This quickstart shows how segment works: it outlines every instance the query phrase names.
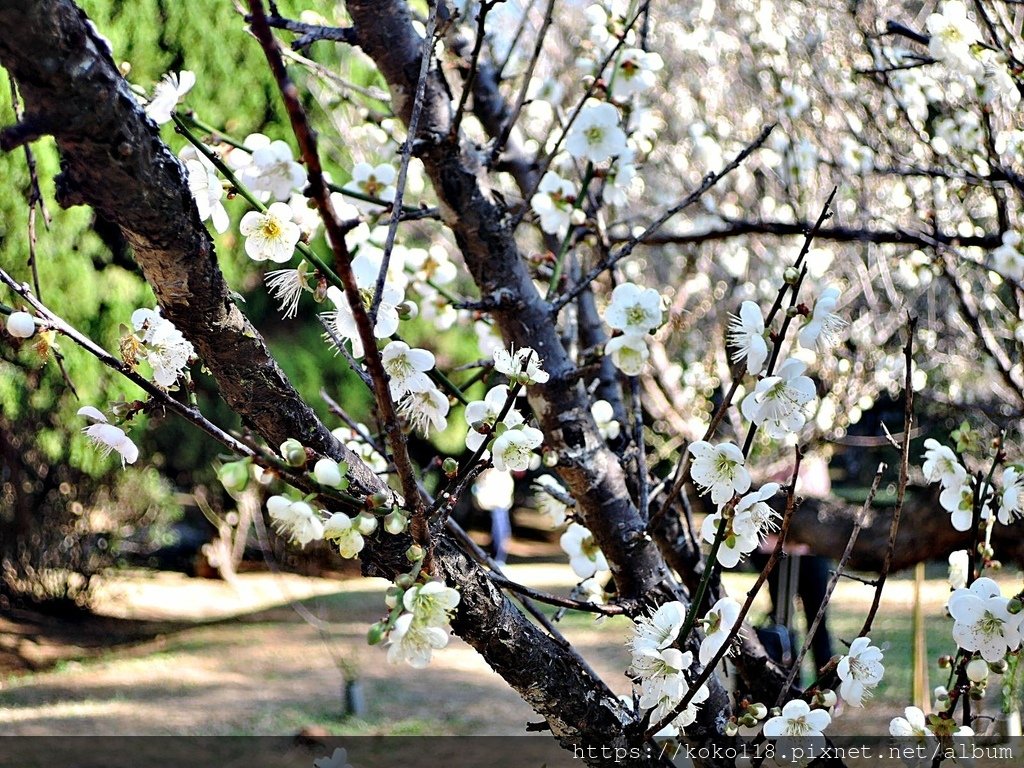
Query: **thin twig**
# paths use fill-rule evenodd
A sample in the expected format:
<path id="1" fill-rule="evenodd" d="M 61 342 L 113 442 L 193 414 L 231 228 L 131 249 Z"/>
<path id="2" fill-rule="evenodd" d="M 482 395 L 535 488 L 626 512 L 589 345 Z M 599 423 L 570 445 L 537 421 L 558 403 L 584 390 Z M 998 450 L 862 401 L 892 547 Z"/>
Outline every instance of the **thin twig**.
<path id="1" fill-rule="evenodd" d="M 914 397 L 912 378 L 913 346 L 917 322 L 917 317 L 908 317 L 907 329 L 908 337 L 904 350 L 905 372 L 905 386 L 904 390 L 905 400 L 903 439 L 901 448 L 900 473 L 897 490 L 897 503 L 893 513 L 883 566 L 878 578 L 872 603 L 858 636 L 866 636 L 870 633 L 873 622 L 879 608 L 883 589 L 892 563 L 900 520 L 904 504 L 909 475 L 909 463 L 910 437 L 912 433 Z"/>
<path id="2" fill-rule="evenodd" d="M 783 552 L 788 533 L 796 507 L 796 499 L 795 490 L 802 458 L 802 452 L 798 446 L 795 453 L 795 462 L 790 485 L 787 491 L 787 501 L 776 544 L 766 564 L 749 590 L 735 622 L 723 644 L 697 677 L 689 686 L 689 690 L 672 711 L 656 724 L 647 728 L 645 737 L 649 738 L 665 727 L 683 712 L 704 683 L 710 678 L 720 661 L 729 653 L 733 641 L 739 633 L 758 593 L 774 569 Z M 788 691 L 790 682 L 782 690 Z"/>
<path id="3" fill-rule="evenodd" d="M 344 238 L 346 231 L 335 210 L 324 179 L 315 134 L 299 99 L 298 89 L 288 76 L 277 42 L 268 24 L 262 0 L 250 0 L 251 29 L 263 49 L 280 91 L 308 173 L 308 194 L 315 202 L 325 226 L 334 254 L 335 269 L 342 282 L 364 349 L 366 366 L 373 383 L 374 392 L 406 505 L 411 505 L 410 532 L 414 542 L 424 550 L 423 568 L 429 574 L 432 569 L 432 545 L 423 502 L 403 432 L 390 391 L 388 380 L 376 342 L 372 324 L 366 311 L 351 264 L 351 258 Z"/>
<path id="4" fill-rule="evenodd" d="M 630 238 L 599 264 L 590 270 L 578 283 L 551 302 L 552 311 L 556 313 L 584 290 L 605 271 L 609 269 L 622 259 L 630 255 L 637 246 L 645 242 L 647 238 L 654 234 L 670 219 L 696 202 L 723 178 L 737 168 L 748 157 L 765 142 L 775 126 L 774 123 L 764 127 L 758 136 L 740 152 L 720 172 L 708 174 L 697 188 L 665 212 L 641 233 Z"/>
<path id="5" fill-rule="evenodd" d="M 808 627 L 802 647 L 792 664 L 783 689 L 780 693 L 774 706 L 782 706 L 787 692 L 799 673 L 803 660 L 811 646 L 815 635 L 824 617 L 834 591 L 853 553 L 855 544 L 863 527 L 867 521 L 884 472 L 887 467 L 884 463 L 880 463 L 865 501 L 855 522 L 845 549 L 829 581 L 823 598 L 814 618 Z"/>
<path id="6" fill-rule="evenodd" d="M 418 125 L 422 111 L 427 81 L 433 56 L 439 2 L 434 2 L 430 4 L 421 56 L 421 64 L 405 142 L 403 143 L 394 199 L 382 256 L 369 313 L 371 325 L 375 324 L 385 285 L 398 227 L 402 212 L 402 205 L 413 146 L 417 138 Z"/>

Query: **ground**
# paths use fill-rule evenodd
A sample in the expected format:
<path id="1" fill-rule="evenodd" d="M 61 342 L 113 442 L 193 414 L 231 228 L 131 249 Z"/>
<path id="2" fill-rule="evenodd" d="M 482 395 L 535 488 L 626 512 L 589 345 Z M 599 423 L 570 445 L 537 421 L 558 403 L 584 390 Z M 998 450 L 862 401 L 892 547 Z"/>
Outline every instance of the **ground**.
<path id="1" fill-rule="evenodd" d="M 192 735 L 294 735 L 305 729 L 339 736 L 359 734 L 520 734 L 537 717 L 469 647 L 456 638 L 422 671 L 388 665 L 385 650 L 365 645 L 366 627 L 382 616 L 384 582 L 367 579 L 329 580 L 268 573 L 243 574 L 232 584 L 165 573 L 134 572 L 103 582 L 96 609 L 104 618 L 66 626 L 23 615 L 0 619 L 0 658 L 7 658 L 9 670 L 0 677 L 0 732 L 11 735 L 185 734 Z M 889 720 L 909 704 L 914 580 L 904 575 L 890 580 L 872 639 L 886 651 L 886 678 L 868 709 L 847 709 L 835 726 L 840 734 L 884 734 Z M 630 685 L 622 673 L 629 660 L 623 642 L 630 622 L 619 617 L 595 623 L 591 616 L 571 614 L 561 622 L 566 634 L 617 692 L 627 693 Z M 843 580 L 839 586 L 831 624 L 836 637 L 851 639 L 862 622 L 873 591 L 861 583 Z M 950 650 L 949 620 L 942 616 L 948 588 L 942 578 L 931 578 L 922 593 L 931 657 Z M 535 587 L 565 593 L 573 581 L 568 568 L 557 564 L 510 565 L 509 577 Z M 346 669 L 362 684 L 367 710 L 359 717 L 346 716 L 343 694 Z M 752 576 L 729 574 L 730 593 L 741 597 Z M 942 671 L 930 665 L 931 686 L 945 682 Z M 10 670 L 13 657 L 40 670 Z"/>

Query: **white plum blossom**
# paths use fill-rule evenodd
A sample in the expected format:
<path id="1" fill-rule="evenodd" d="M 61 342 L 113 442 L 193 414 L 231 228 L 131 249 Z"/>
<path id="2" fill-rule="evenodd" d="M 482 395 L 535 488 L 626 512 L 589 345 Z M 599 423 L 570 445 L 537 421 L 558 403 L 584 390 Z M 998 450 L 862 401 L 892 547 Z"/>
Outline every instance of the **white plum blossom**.
<path id="1" fill-rule="evenodd" d="M 268 499 L 267 504 L 268 511 L 276 529 L 301 546 L 305 546 L 312 541 L 324 538 L 325 528 L 323 520 L 306 501 L 293 501 L 281 496 L 276 496 Z"/>
<path id="2" fill-rule="evenodd" d="M 474 401 L 469 403 L 464 410 L 465 419 L 470 428 L 466 438 L 466 445 L 469 450 L 476 451 L 483 443 L 489 439 L 497 420 L 509 397 L 509 388 L 505 385 L 500 385 L 490 389 L 483 400 Z M 522 415 L 514 406 L 509 408 L 502 423 L 511 428 L 520 426 L 525 421 Z M 477 430 L 473 425 L 486 425 L 491 431 L 484 433 Z"/>
<path id="3" fill-rule="evenodd" d="M 396 340 L 388 343 L 381 352 L 381 360 L 389 379 L 389 387 L 392 397 L 397 399 L 410 392 L 421 392 L 434 386 L 426 372 L 434 368 L 435 360 L 434 354 L 425 349 L 413 348 L 403 341 Z"/>
<path id="4" fill-rule="evenodd" d="M 532 485 L 538 510 L 549 518 L 553 528 L 559 528 L 565 523 L 568 506 L 565 501 L 569 496 L 568 492 L 553 476 L 545 474 L 536 478 Z"/>
<path id="5" fill-rule="evenodd" d="M 806 422 L 808 406 L 816 400 L 816 389 L 813 381 L 803 374 L 807 364 L 794 358 L 789 358 L 781 365 L 775 375 L 766 377 L 758 382 L 754 391 L 743 400 L 740 409 L 746 418 L 764 429 L 768 436 L 777 439 L 783 438 L 800 430 Z"/>
<path id="6" fill-rule="evenodd" d="M 727 335 L 727 343 L 734 348 L 732 358 L 735 363 L 745 359 L 748 375 L 759 375 L 763 370 L 768 357 L 768 348 L 765 336 L 765 322 L 759 305 L 752 301 L 744 301 L 741 305 L 739 316 L 732 316 Z"/>
<path id="7" fill-rule="evenodd" d="M 828 712 L 822 709 L 811 710 L 808 704 L 800 699 L 795 699 L 788 702 L 783 706 L 781 714 L 766 721 L 762 731 L 765 738 L 802 737 L 820 737 L 831 722 L 831 717 Z"/>
<path id="8" fill-rule="evenodd" d="M 1024 479 L 1018 466 L 1011 466 L 1005 469 L 1002 476 L 1003 490 L 1001 497 L 1001 501 L 997 515 L 999 522 L 1005 525 L 1009 525 L 1016 519 L 1024 517 Z"/>
<path id="9" fill-rule="evenodd" d="M 497 349 L 493 352 L 494 367 L 496 371 L 505 375 L 512 381 L 519 380 L 526 384 L 542 384 L 547 382 L 550 375 L 541 368 L 542 361 L 537 353 L 531 347 L 522 347 L 517 350 L 513 347 L 509 352 L 503 348 Z"/>
<path id="10" fill-rule="evenodd" d="M 301 235 L 300 227 L 292 221 L 292 211 L 288 203 L 274 202 L 265 212 L 253 211 L 246 213 L 241 220 L 239 228 L 245 240 L 245 250 L 247 255 L 255 261 L 269 260 L 278 263 L 285 263 L 291 259 Z"/>
<path id="11" fill-rule="evenodd" d="M 939 497 L 940 505 L 951 514 L 951 521 L 954 528 L 959 531 L 967 531 L 971 529 L 973 521 L 974 493 L 970 480 L 966 478 L 966 472 L 964 481 L 959 484 L 946 487 L 941 492 Z"/>
<path id="12" fill-rule="evenodd" d="M 864 698 L 869 696 L 884 674 L 884 668 L 881 662 L 883 658 L 882 650 L 872 645 L 869 637 L 858 637 L 852 643 L 848 653 L 840 659 L 836 671 L 841 681 L 839 692 L 843 699 L 852 706 L 862 707 Z"/>
<path id="13" fill-rule="evenodd" d="M 15 311 L 10 314 L 6 321 L 6 330 L 12 337 L 25 339 L 30 337 L 35 333 L 36 327 L 35 320 L 31 314 L 21 311 Z"/>
<path id="14" fill-rule="evenodd" d="M 971 46 L 980 40 L 980 31 L 977 25 L 967 17 L 966 6 L 959 0 L 948 0 L 942 4 L 941 12 L 931 14 L 926 20 L 926 26 L 930 35 L 929 42 L 929 51 L 932 57 L 965 74 L 972 74 L 978 68 L 978 62 L 972 55 Z"/>
<path id="15" fill-rule="evenodd" d="M 838 339 L 838 335 L 846 325 L 846 321 L 833 312 L 841 294 L 837 288 L 831 287 L 824 290 L 815 303 L 810 316 L 799 332 L 797 337 L 799 345 L 806 349 L 824 349 L 835 345 Z"/>
<path id="16" fill-rule="evenodd" d="M 279 308 L 285 319 L 291 319 L 297 315 L 299 302 L 304 291 L 313 291 L 310 281 L 311 276 L 309 264 L 306 260 L 302 260 L 297 268 L 276 270 L 266 273 L 265 280 L 270 295 L 279 301 Z"/>
<path id="17" fill-rule="evenodd" d="M 1022 237 L 1020 232 L 1015 230 L 1004 231 L 1001 238 L 1002 242 L 992 253 L 993 265 L 1000 274 L 1008 278 L 1019 281 L 1024 281 L 1024 252 L 1022 252 Z"/>
<path id="18" fill-rule="evenodd" d="M 662 57 L 654 52 L 648 52 L 638 48 L 628 48 L 619 54 L 618 60 L 610 79 L 609 95 L 615 101 L 622 102 L 655 86 L 657 82 L 656 73 L 665 66 Z"/>
<path id="19" fill-rule="evenodd" d="M 145 109 L 146 114 L 158 125 L 162 125 L 172 120 L 172 114 L 180 100 L 195 85 L 196 79 L 195 73 L 186 69 L 178 73 L 167 73 L 154 88 L 153 95 Z"/>
<path id="20" fill-rule="evenodd" d="M 890 735 L 899 738 L 907 738 L 914 739 L 919 745 L 916 751 L 918 755 L 924 755 L 929 758 L 928 762 L 923 764 L 931 765 L 931 758 L 936 755 L 940 745 L 938 739 L 924 713 L 920 708 L 911 706 L 904 709 L 904 717 L 897 717 L 892 719 L 889 726 Z M 969 726 L 960 726 L 952 736 L 962 737 L 975 735 L 973 731 Z"/>
<path id="21" fill-rule="evenodd" d="M 659 652 L 648 651 L 638 656 L 634 655 L 632 669 L 640 679 L 640 694 L 638 704 L 641 710 L 650 710 L 649 717 L 651 723 L 659 722 L 670 714 L 690 691 L 690 686 L 684 673 L 693 665 L 693 655 L 691 651 L 681 652 L 673 647 Z M 674 737 L 683 729 L 695 721 L 700 704 L 709 698 L 710 692 L 706 685 L 702 685 L 692 696 L 686 708 L 677 716 L 657 735 L 667 737 Z"/>
<path id="22" fill-rule="evenodd" d="M 497 437 L 491 447 L 493 458 L 494 467 L 500 471 L 524 471 L 529 468 L 534 450 L 543 443 L 543 433 L 537 428 L 526 426 L 520 426 L 507 430 Z"/>
<path id="23" fill-rule="evenodd" d="M 271 196 L 274 200 L 287 203 L 291 199 L 293 192 L 302 190 L 306 183 L 307 175 L 303 166 L 294 160 L 292 150 L 289 144 L 281 140 L 271 141 L 258 133 L 248 139 L 246 145 L 251 151 L 251 162 L 245 166 L 242 176 L 253 190 Z"/>
<path id="24" fill-rule="evenodd" d="M 221 200 L 224 194 L 224 188 L 214 168 L 209 164 L 193 159 L 188 159 L 185 164 L 188 175 L 188 184 L 196 204 L 197 210 L 202 221 L 209 219 L 218 233 L 224 233 L 230 225 L 230 218 Z"/>
<path id="25" fill-rule="evenodd" d="M 626 134 L 620 126 L 620 117 L 617 109 L 611 103 L 591 101 L 584 106 L 567 134 L 565 145 L 568 152 L 576 159 L 584 159 L 594 163 L 600 163 L 627 152 Z"/>
<path id="26" fill-rule="evenodd" d="M 977 579 L 968 587 L 955 590 L 949 598 L 948 609 L 954 620 L 953 638 L 961 648 L 970 651 L 978 651 L 987 662 L 994 662 L 1003 658 L 1008 651 L 1017 650 L 1021 641 L 1021 624 L 1024 614 L 1010 614 L 1008 610 L 1008 598 L 1002 596 L 998 584 L 986 576 Z"/>
<path id="27" fill-rule="evenodd" d="M 635 664 L 638 657 L 648 652 L 659 652 L 672 646 L 678 637 L 686 618 L 686 608 L 680 601 L 671 601 L 661 605 L 651 616 L 635 619 L 634 630 L 628 644 Z"/>
<path id="28" fill-rule="evenodd" d="M 433 650 L 441 649 L 447 646 L 449 639 L 448 631 L 444 628 L 415 622 L 413 613 L 403 613 L 396 621 L 390 633 L 390 644 L 387 657 L 389 663 L 398 664 L 405 662 L 417 669 L 422 669 L 428 666 L 431 659 Z"/>
<path id="29" fill-rule="evenodd" d="M 650 355 L 648 344 L 645 338 L 631 334 L 613 337 L 607 343 L 604 351 L 606 355 L 610 356 L 615 367 L 628 376 L 637 376 L 641 374 Z"/>
<path id="30" fill-rule="evenodd" d="M 956 455 L 950 448 L 941 444 L 933 438 L 927 438 L 924 443 L 926 449 L 922 470 L 927 481 L 932 482 L 939 481 L 944 488 L 961 485 L 966 477 L 966 470 L 960 465 Z"/>
<path id="31" fill-rule="evenodd" d="M 948 572 L 948 582 L 951 588 L 955 590 L 966 586 L 969 566 L 969 555 L 966 549 L 951 552 L 948 558 L 949 571 Z"/>
<path id="32" fill-rule="evenodd" d="M 923 712 L 920 708 L 911 706 L 904 709 L 904 717 L 896 717 L 891 720 L 889 728 L 890 735 L 899 738 L 913 738 L 920 742 L 929 742 L 934 743 L 935 738 L 928 726 Z"/>
<path id="33" fill-rule="evenodd" d="M 607 440 L 614 440 L 620 433 L 621 425 L 614 417 L 614 412 L 613 408 L 609 402 L 602 399 L 594 402 L 591 406 L 591 414 L 602 437 Z"/>
<path id="34" fill-rule="evenodd" d="M 183 374 L 188 363 L 195 353 L 193 346 L 170 321 L 160 316 L 159 309 L 155 310 L 141 308 L 134 311 L 131 317 L 131 321 L 146 358 L 153 371 L 154 382 L 164 388 L 172 387 Z"/>
<path id="35" fill-rule="evenodd" d="M 765 502 L 779 492 L 780 486 L 776 483 L 767 483 L 759 490 L 745 495 L 737 503 L 724 538 L 717 553 L 717 560 L 724 567 L 733 569 L 743 557 L 756 549 L 767 532 L 777 529 L 776 521 L 780 515 Z M 701 528 L 701 536 L 707 543 L 713 543 L 723 519 L 720 511 L 706 517 Z"/>
<path id="36" fill-rule="evenodd" d="M 91 426 L 84 428 L 83 432 L 98 449 L 103 457 L 108 456 L 112 451 L 116 451 L 121 457 L 122 467 L 126 464 L 134 464 L 139 454 L 138 449 L 133 442 L 122 429 L 109 423 L 105 415 L 94 406 L 84 406 L 78 410 L 77 414 L 94 422 Z"/>
<path id="37" fill-rule="evenodd" d="M 375 166 L 366 162 L 359 162 L 353 167 L 351 181 L 345 186 L 344 190 L 358 193 L 363 196 L 385 203 L 392 203 L 396 195 L 396 189 L 394 185 L 397 177 L 397 173 L 393 165 L 386 163 L 379 164 Z M 369 212 L 378 212 L 384 209 L 379 205 L 366 201 L 359 201 L 356 206 Z"/>
<path id="38" fill-rule="evenodd" d="M 460 593 L 455 589 L 447 586 L 441 581 L 432 580 L 422 584 L 418 584 L 406 590 L 403 596 L 403 607 L 414 615 L 415 621 L 426 625 L 443 627 L 448 625 L 454 612 L 460 601 Z"/>
<path id="39" fill-rule="evenodd" d="M 344 513 L 339 512 L 333 514 L 323 525 L 324 530 L 323 538 L 334 543 L 342 557 L 348 559 L 354 558 L 364 548 L 364 539 L 353 519 Z"/>
<path id="40" fill-rule="evenodd" d="M 644 336 L 661 326 L 663 322 L 663 314 L 661 296 L 655 289 L 642 287 L 632 282 L 627 282 L 619 285 L 613 290 L 610 303 L 605 311 L 604 320 L 611 328 L 620 330 L 627 335 Z"/>
<path id="41" fill-rule="evenodd" d="M 564 235 L 571 221 L 576 193 L 573 184 L 553 171 L 549 171 L 544 174 L 538 187 L 530 202 L 531 207 L 540 218 L 541 229 L 547 234 Z"/>
<path id="42" fill-rule="evenodd" d="M 331 300 L 335 307 L 335 312 L 324 313 L 323 317 L 332 327 L 338 336 L 351 341 L 353 357 L 362 358 L 365 351 L 352 310 L 343 291 L 336 286 L 329 286 L 326 292 L 327 298 Z M 390 280 L 386 280 L 384 285 L 373 331 L 375 338 L 388 338 L 398 330 L 400 319 L 398 308 L 404 298 L 404 292 Z M 380 265 L 373 257 L 364 257 L 362 253 L 352 260 L 351 265 L 365 308 L 368 312 L 375 288 Z"/>
<path id="43" fill-rule="evenodd" d="M 582 579 L 591 578 L 595 573 L 608 569 L 608 564 L 604 556 L 592 534 L 587 528 L 577 523 L 570 523 L 569 527 L 560 538 L 560 547 L 570 556 L 570 565 L 575 573 Z"/>
<path id="44" fill-rule="evenodd" d="M 447 415 L 450 409 L 450 403 L 447 397 L 434 385 L 422 391 L 407 393 L 398 405 L 398 413 L 409 422 L 412 427 L 422 432 L 425 436 L 429 436 L 431 428 L 442 433 L 447 427 Z"/>
<path id="45" fill-rule="evenodd" d="M 738 622 L 741 606 L 737 601 L 729 597 L 722 597 L 713 605 L 704 618 L 707 633 L 699 648 L 699 660 L 701 664 L 706 666 L 718 653 L 727 640 Z"/>
<path id="46" fill-rule="evenodd" d="M 720 509 L 737 493 L 743 494 L 749 489 L 751 482 L 750 475 L 744 465 L 745 459 L 739 448 L 731 443 L 723 443 L 715 446 L 705 441 L 696 441 L 690 445 L 689 450 L 693 460 L 691 467 L 691 477 L 700 488 L 702 494 L 710 491 L 712 500 Z"/>

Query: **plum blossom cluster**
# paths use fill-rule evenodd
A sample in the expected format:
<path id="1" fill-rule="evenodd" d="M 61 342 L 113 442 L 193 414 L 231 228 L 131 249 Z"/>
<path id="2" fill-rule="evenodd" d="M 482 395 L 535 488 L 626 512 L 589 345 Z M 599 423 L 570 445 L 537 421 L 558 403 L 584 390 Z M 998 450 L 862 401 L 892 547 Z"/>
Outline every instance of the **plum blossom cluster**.
<path id="1" fill-rule="evenodd" d="M 635 283 L 627 282 L 616 286 L 604 314 L 604 320 L 612 329 L 621 333 L 608 341 L 605 347 L 605 354 L 610 356 L 615 366 L 626 375 L 637 376 L 642 372 L 650 354 L 647 337 L 664 323 L 664 314 L 661 295 L 653 288 L 643 288 Z"/>
<path id="2" fill-rule="evenodd" d="M 394 618 L 389 625 L 378 624 L 371 628 L 371 638 L 378 641 L 386 631 L 389 643 L 387 657 L 390 664 L 406 663 L 415 668 L 425 668 L 431 660 L 433 651 L 446 647 L 451 632 L 450 621 L 460 601 L 460 592 L 439 581 L 432 581 L 413 585 L 404 591 L 398 586 L 390 587 L 386 600 Z"/>
<path id="3" fill-rule="evenodd" d="M 659 723 L 673 711 L 692 690 L 686 674 L 693 664 L 693 654 L 689 651 L 681 652 L 677 646 L 686 616 L 686 607 L 676 600 L 662 605 L 650 616 L 637 619 L 628 646 L 631 653 L 631 671 L 639 691 L 639 708 L 650 715 L 650 722 Z M 658 735 L 673 737 L 695 721 L 701 703 L 711 694 L 705 684 L 693 693 L 688 706 Z"/>
<path id="4" fill-rule="evenodd" d="M 978 26 L 967 14 L 967 8 L 961 0 L 948 0 L 942 4 L 941 11 L 930 15 L 925 22 L 929 33 L 929 52 L 935 60 L 948 67 L 951 72 L 961 77 L 976 89 L 981 101 L 987 105 L 999 98 L 1011 109 L 1020 102 L 1020 94 L 1005 55 L 982 44 L 982 35 Z"/>
<path id="5" fill-rule="evenodd" d="M 706 517 L 701 527 L 701 537 L 708 543 L 713 543 L 718 535 L 722 539 L 717 555 L 717 562 L 725 568 L 734 568 L 741 559 L 758 548 L 766 535 L 778 529 L 779 513 L 767 503 L 781 490 L 778 483 L 767 483 L 758 490 L 744 495 L 733 505 L 727 503 L 714 513 Z"/>
<path id="6" fill-rule="evenodd" d="M 1024 517 L 1024 473 L 1019 465 L 1012 464 L 1005 467 L 1001 475 L 1001 489 L 986 481 L 983 485 L 968 473 L 953 450 L 930 437 L 924 444 L 926 449 L 922 469 L 926 480 L 931 483 L 939 483 L 941 488 L 939 499 L 941 506 L 950 513 L 952 526 L 959 531 L 968 531 L 973 527 L 976 508 L 981 522 L 990 525 L 993 517 L 1001 524 L 1008 525 L 1018 518 Z"/>
<path id="7" fill-rule="evenodd" d="M 184 374 L 189 363 L 195 357 L 195 351 L 191 343 L 187 341 L 173 323 L 160 315 L 159 309 L 139 308 L 132 313 L 131 320 L 134 333 L 121 339 L 122 356 L 126 363 L 134 367 L 140 357 L 149 363 L 153 373 L 153 379 L 156 384 L 166 389 L 172 388 Z"/>

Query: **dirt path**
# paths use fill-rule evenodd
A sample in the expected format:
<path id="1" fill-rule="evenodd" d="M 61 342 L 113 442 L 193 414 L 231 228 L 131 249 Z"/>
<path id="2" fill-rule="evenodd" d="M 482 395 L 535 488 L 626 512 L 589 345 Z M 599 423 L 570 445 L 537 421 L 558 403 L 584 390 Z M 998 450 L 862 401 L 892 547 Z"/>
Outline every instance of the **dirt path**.
<path id="1" fill-rule="evenodd" d="M 0 733 L 14 735 L 132 735 L 155 734 L 221 735 L 294 734 L 308 727 L 335 735 L 376 734 L 521 734 L 525 724 L 538 718 L 470 648 L 455 637 L 425 671 L 387 665 L 384 650 L 365 645 L 365 629 L 383 613 L 383 583 L 361 578 L 343 582 L 266 574 L 243 574 L 235 585 L 164 574 L 114 580 L 102 588 L 99 606 L 114 632 L 131 626 L 148 639 L 81 661 L 64 661 L 51 671 L 0 677 Z M 886 648 L 887 677 L 870 708 L 848 711 L 841 720 L 845 733 L 876 733 L 909 702 L 909 641 L 912 583 L 894 579 L 888 587 L 875 639 Z M 572 614 L 562 624 L 566 634 L 614 689 L 626 694 L 630 684 L 622 673 L 629 661 L 623 642 L 630 623 L 622 618 L 595 623 L 591 618 Z M 92 655 L 103 641 L 102 624 L 79 636 L 68 626 L 58 638 L 9 622 L 0 628 L 5 643 L 35 644 L 44 662 L 47 648 Z M 871 594 L 863 585 L 844 581 L 837 596 L 833 628 L 838 637 L 850 637 L 858 629 Z M 535 587 L 564 593 L 573 582 L 566 566 L 530 565 L 509 567 L 512 578 Z M 950 630 L 941 614 L 948 590 L 941 581 L 930 581 L 925 596 L 931 641 L 938 649 Z M 362 718 L 345 718 L 342 691 L 346 668 L 363 683 L 367 708 Z M 315 627 L 297 614 L 291 603 L 298 600 L 320 625 Z M 741 575 L 729 591 L 741 595 L 747 582 Z"/>

